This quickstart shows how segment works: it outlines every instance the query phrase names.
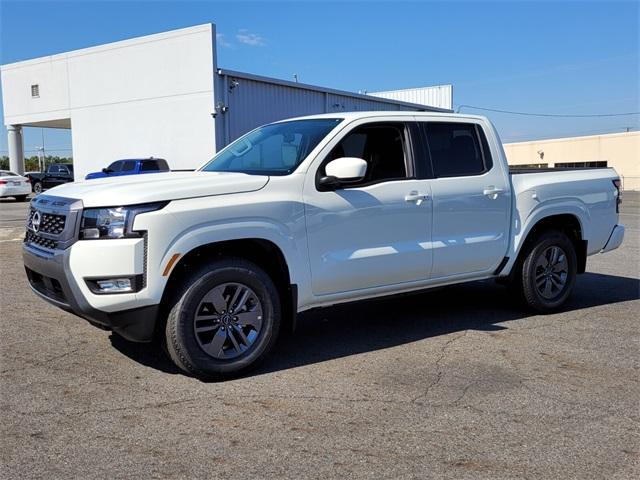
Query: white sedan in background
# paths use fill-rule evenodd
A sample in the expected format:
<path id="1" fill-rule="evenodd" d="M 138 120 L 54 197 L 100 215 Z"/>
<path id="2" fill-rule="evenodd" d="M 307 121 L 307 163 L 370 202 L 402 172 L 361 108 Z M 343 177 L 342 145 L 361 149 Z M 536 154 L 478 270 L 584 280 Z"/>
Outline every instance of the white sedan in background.
<path id="1" fill-rule="evenodd" d="M 31 192 L 31 185 L 28 178 L 6 170 L 0 170 L 0 198 L 13 197 L 18 201 L 25 201 Z"/>

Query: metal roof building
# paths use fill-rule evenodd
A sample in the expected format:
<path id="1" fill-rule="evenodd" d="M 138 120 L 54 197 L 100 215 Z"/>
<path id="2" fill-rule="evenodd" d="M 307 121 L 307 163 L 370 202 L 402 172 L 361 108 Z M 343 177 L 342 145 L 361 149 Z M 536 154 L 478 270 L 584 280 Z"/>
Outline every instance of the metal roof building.
<path id="1" fill-rule="evenodd" d="M 453 107 L 452 98 L 453 100 L 453 86 L 449 84 L 445 85 L 439 85 L 426 87 L 403 89 L 399 90 L 376 92 L 370 92 L 369 95 L 378 97 L 431 106 L 451 110 Z"/>
<path id="2" fill-rule="evenodd" d="M 256 126 L 289 117 L 320 113 L 372 110 L 448 110 L 394 99 L 382 98 L 219 69 L 216 56 L 216 32 L 213 23 L 196 26 L 4 65 L 0 69 L 3 97 L 4 120 L 7 125 L 11 168 L 20 173 L 23 169 L 22 127 L 27 126 L 71 129 L 73 155 L 76 178 L 83 178 L 87 172 L 99 170 L 118 158 L 154 157 L 166 159 L 173 169 L 194 168 L 213 156 L 215 151 Z"/>

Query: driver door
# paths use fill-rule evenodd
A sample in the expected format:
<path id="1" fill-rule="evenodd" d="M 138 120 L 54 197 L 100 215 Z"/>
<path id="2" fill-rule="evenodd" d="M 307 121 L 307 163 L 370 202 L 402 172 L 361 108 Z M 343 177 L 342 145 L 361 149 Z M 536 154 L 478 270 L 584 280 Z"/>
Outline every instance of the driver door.
<path id="1" fill-rule="evenodd" d="M 335 142 L 327 156 L 317 161 L 308 172 L 303 195 L 304 200 L 313 294 L 320 296 L 406 283 L 427 281 L 432 263 L 431 236 L 432 207 L 429 181 L 416 179 L 413 161 L 412 132 L 418 132 L 407 123 L 398 121 L 372 123 L 364 120 Z M 360 182 L 331 191 L 322 191 L 317 182 L 324 173 L 324 167 L 330 161 L 340 157 L 357 157 L 367 161 L 367 174 Z"/>

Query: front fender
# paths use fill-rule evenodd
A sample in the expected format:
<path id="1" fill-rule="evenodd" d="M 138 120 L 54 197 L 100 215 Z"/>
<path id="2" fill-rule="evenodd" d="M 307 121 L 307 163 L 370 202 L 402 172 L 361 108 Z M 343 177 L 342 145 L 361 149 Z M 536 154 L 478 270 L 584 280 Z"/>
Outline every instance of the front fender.
<path id="1" fill-rule="evenodd" d="M 147 287 L 146 294 L 159 302 L 175 265 L 190 252 L 200 247 L 221 242 L 254 239 L 269 241 L 281 251 L 289 271 L 290 281 L 303 287 L 310 284 L 308 268 L 305 268 L 304 231 L 304 219 L 303 212 L 296 216 L 284 217 L 294 219 L 289 223 L 280 223 L 272 219 L 261 217 L 250 217 L 230 219 L 220 218 L 202 222 L 204 215 L 198 214 L 199 222 L 192 222 L 184 212 L 171 212 L 171 204 L 165 209 L 142 215 L 136 219 L 136 229 L 148 230 Z M 215 209 L 210 209 L 210 216 L 214 215 Z"/>

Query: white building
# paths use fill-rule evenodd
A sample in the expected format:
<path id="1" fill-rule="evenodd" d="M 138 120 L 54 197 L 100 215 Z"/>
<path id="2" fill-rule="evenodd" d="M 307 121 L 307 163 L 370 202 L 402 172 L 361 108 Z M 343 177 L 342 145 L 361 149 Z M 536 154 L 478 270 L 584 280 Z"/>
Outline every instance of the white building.
<path id="1" fill-rule="evenodd" d="M 194 168 L 212 156 L 216 150 L 258 125 L 293 116 L 336 111 L 369 110 L 448 110 L 387 98 L 380 98 L 218 69 L 217 65 L 215 25 L 206 24 L 0 66 L 3 96 L 4 120 L 8 129 L 11 169 L 21 173 L 24 169 L 22 126 L 65 128 L 72 130 L 72 146 L 76 178 L 83 178 L 86 173 L 99 170 L 118 158 L 154 157 L 166 159 L 173 169 Z"/>

